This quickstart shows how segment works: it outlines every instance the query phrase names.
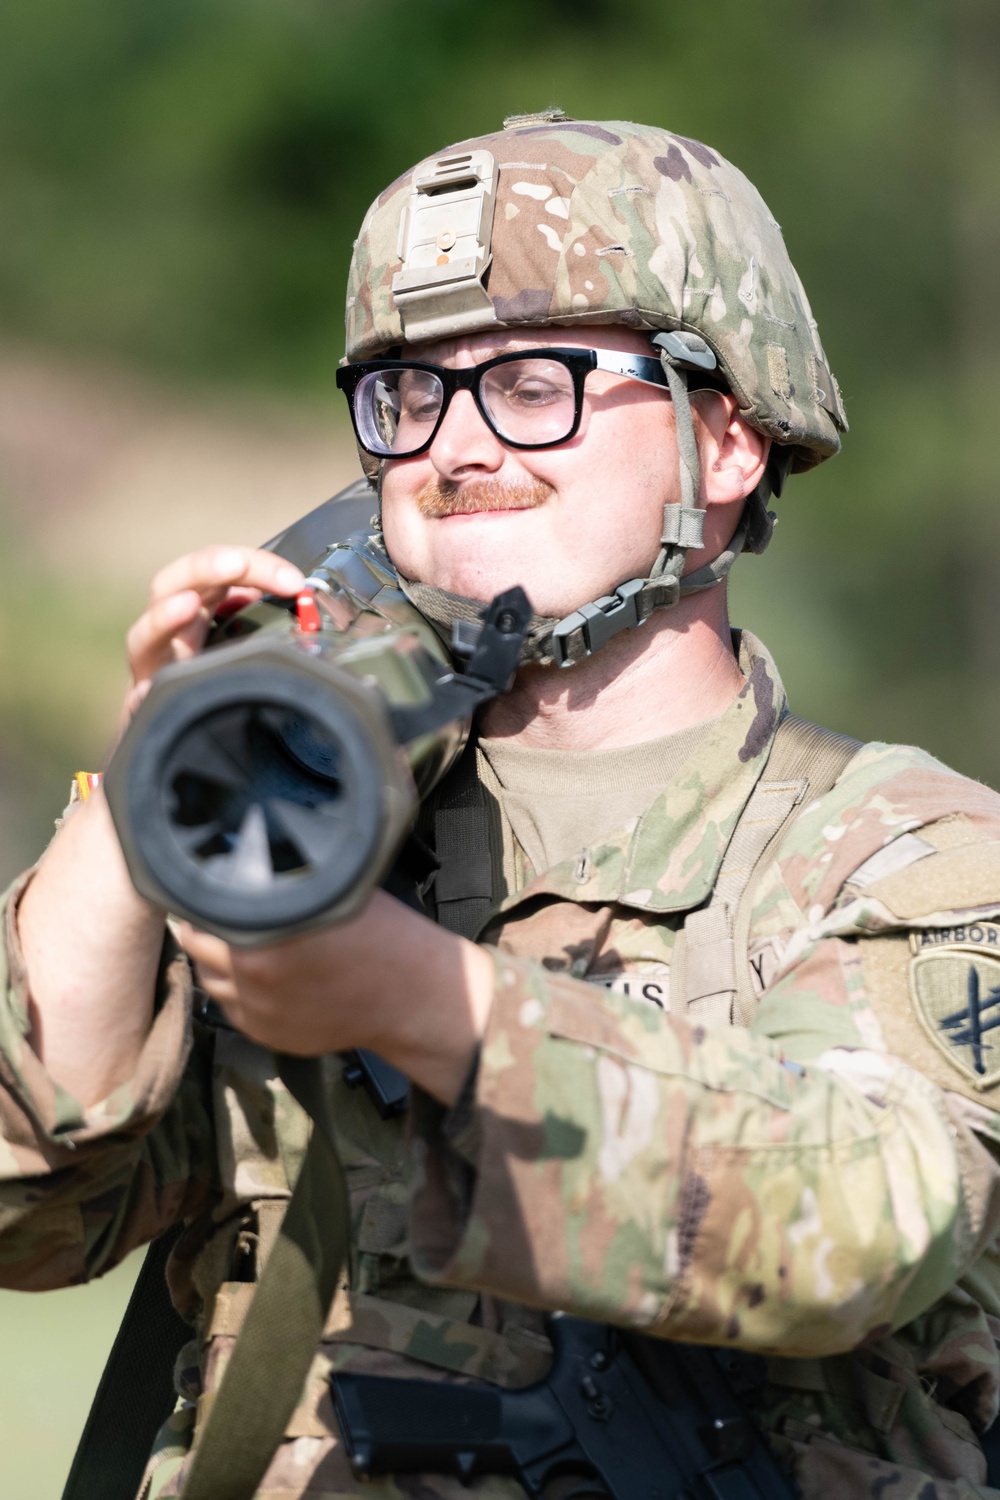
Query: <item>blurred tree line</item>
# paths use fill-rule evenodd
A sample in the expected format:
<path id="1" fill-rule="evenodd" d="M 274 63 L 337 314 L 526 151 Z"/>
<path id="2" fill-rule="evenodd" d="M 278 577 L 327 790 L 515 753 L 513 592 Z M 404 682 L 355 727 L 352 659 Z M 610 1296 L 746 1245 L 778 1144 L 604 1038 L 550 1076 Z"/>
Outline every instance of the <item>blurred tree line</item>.
<path id="1" fill-rule="evenodd" d="M 337 399 L 332 376 L 342 348 L 343 290 L 352 238 L 371 197 L 421 155 L 553 100 L 575 116 L 644 119 L 711 142 L 749 173 L 782 223 L 847 399 L 853 428 L 841 459 L 789 487 L 773 552 L 736 570 L 737 616 L 771 640 L 799 710 L 868 737 L 919 739 L 963 769 L 1000 784 L 999 710 L 995 667 L 1000 611 L 995 580 L 1000 554 L 991 435 L 1000 382 L 996 274 L 1000 235 L 1000 13 L 990 0 L 777 0 L 692 6 L 656 0 L 94 0 L 5 0 L 0 17 L 0 323 L 7 335 L 110 354 L 183 380 L 245 383 Z"/>

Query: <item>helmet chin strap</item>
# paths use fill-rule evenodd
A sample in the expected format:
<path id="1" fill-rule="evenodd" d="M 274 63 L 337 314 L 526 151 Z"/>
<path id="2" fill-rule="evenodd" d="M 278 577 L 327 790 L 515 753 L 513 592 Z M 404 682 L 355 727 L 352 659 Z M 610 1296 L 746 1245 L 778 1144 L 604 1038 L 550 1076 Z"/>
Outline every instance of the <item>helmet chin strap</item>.
<path id="1" fill-rule="evenodd" d="M 674 405 L 680 478 L 680 502 L 664 504 L 660 551 L 648 577 L 628 580 L 609 594 L 583 605 L 563 618 L 533 615 L 522 650 L 521 662 L 568 667 L 591 656 L 621 631 L 642 626 L 656 609 L 674 606 L 681 597 L 716 586 L 726 577 L 740 553 L 749 543 L 755 551 L 764 551 L 774 521 L 762 522 L 760 513 L 767 517 L 764 497 L 755 492 L 746 503 L 737 529 L 723 552 L 688 576 L 682 577 L 687 551 L 703 547 L 705 511 L 697 504 L 700 493 L 700 461 L 694 429 L 686 371 L 682 335 L 670 335 L 671 349 L 657 347 Z M 410 581 L 397 574 L 400 588 L 455 653 L 462 656 L 472 651 L 482 616 L 484 604 L 426 584 Z M 378 481 L 379 509 L 381 513 L 381 474 Z"/>

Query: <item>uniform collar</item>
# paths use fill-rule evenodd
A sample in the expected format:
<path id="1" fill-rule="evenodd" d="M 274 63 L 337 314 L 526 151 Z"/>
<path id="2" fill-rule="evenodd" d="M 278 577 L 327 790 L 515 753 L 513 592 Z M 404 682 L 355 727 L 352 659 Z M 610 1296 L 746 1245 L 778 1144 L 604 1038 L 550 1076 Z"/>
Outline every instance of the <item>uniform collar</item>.
<path id="1" fill-rule="evenodd" d="M 580 903 L 615 904 L 647 912 L 665 913 L 685 911 L 701 904 L 713 890 L 725 852 L 740 816 L 768 760 L 776 728 L 787 707 L 784 689 L 770 654 L 748 630 L 732 634 L 745 681 L 743 689 L 717 721 L 710 739 L 638 818 L 622 829 L 601 836 L 587 850 L 543 873 L 501 904 L 502 913 L 536 897 L 550 895 Z"/>

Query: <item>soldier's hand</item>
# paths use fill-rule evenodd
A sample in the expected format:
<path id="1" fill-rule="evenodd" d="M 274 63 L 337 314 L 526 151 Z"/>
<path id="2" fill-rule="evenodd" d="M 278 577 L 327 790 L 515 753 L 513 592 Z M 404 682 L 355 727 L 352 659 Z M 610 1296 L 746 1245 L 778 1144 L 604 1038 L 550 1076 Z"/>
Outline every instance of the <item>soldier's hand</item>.
<path id="1" fill-rule="evenodd" d="M 236 609 L 268 592 L 287 597 L 297 592 L 305 581 L 299 569 L 277 555 L 248 547 L 212 546 L 180 557 L 158 572 L 151 583 L 147 608 L 128 631 L 127 644 L 131 681 L 125 704 L 125 718 L 129 718 L 148 691 L 153 675 L 166 664 L 188 658 L 202 649 L 213 615 L 224 602 Z"/>
<path id="2" fill-rule="evenodd" d="M 220 939 L 182 923 L 180 940 L 195 962 L 200 985 L 221 1004 L 232 1024 L 263 1046 L 298 1055 L 317 1055 L 361 1046 L 371 1048 L 447 1105 L 453 1103 L 468 1075 L 492 1002 L 494 965 L 484 949 L 443 929 L 382 891 L 376 891 L 362 913 L 350 921 L 259 949 L 233 949 Z"/>

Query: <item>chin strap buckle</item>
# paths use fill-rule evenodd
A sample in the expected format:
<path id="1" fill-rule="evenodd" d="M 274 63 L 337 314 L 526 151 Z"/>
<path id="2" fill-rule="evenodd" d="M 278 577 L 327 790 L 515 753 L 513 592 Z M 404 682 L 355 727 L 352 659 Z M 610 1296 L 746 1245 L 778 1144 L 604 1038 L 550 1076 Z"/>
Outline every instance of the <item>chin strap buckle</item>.
<path id="1" fill-rule="evenodd" d="M 614 593 L 584 605 L 558 622 L 551 633 L 551 648 L 554 661 L 559 667 L 566 667 L 598 651 L 615 635 L 624 630 L 638 627 L 645 617 L 640 615 L 638 602 L 646 581 L 642 579 L 632 579 L 619 586 Z"/>

